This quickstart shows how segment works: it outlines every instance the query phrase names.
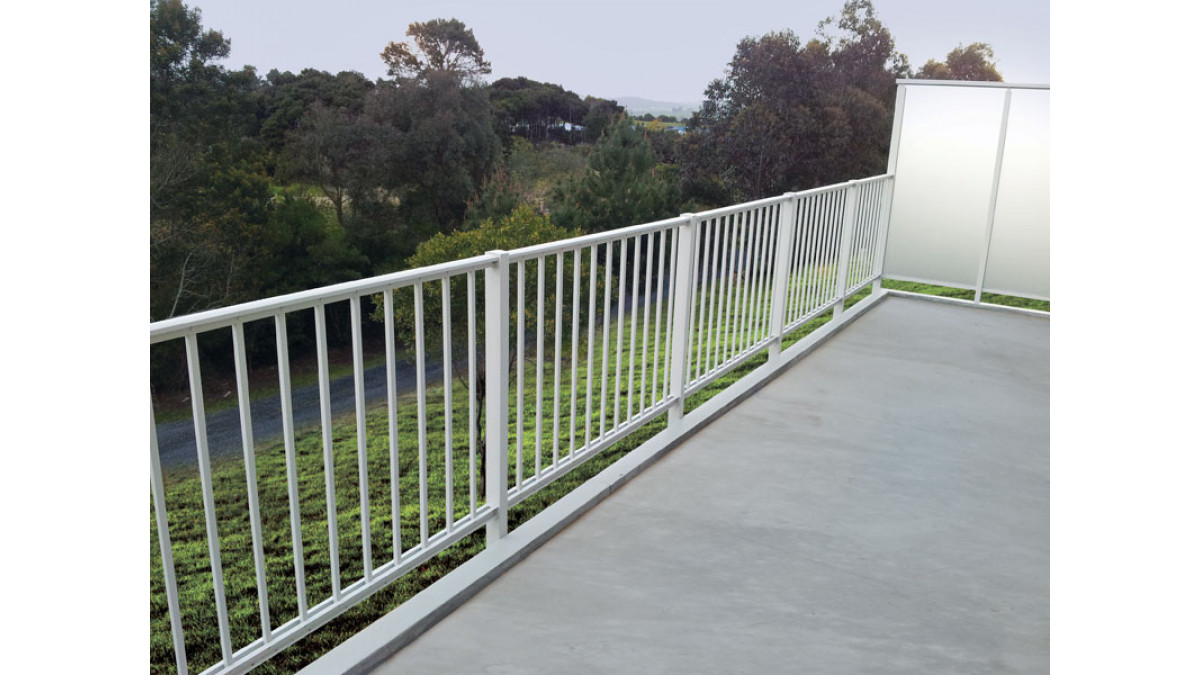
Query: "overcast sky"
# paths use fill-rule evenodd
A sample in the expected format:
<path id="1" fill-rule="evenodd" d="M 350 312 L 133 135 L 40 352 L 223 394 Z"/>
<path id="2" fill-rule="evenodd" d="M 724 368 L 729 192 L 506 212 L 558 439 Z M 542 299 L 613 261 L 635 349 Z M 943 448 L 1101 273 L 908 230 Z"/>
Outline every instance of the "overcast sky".
<path id="1" fill-rule="evenodd" d="M 262 75 L 274 68 L 296 72 L 308 67 L 329 71 L 356 70 L 373 79 L 386 75 L 379 53 L 389 41 L 401 41 L 410 22 L 456 17 L 473 30 L 493 68 L 492 79 L 519 75 L 560 85 L 579 94 L 608 97 L 635 96 L 665 101 L 686 102 L 702 101 L 705 85 L 722 74 L 740 38 L 790 28 L 805 40 L 814 36 L 818 21 L 840 11 L 842 0 L 809 0 L 800 3 L 777 0 L 689 0 L 620 0 L 582 4 L 536 0 L 483 1 L 361 0 L 336 4 L 304 0 L 184 0 L 201 10 L 204 26 L 222 31 L 233 43 L 227 68 L 254 65 Z M 1050 82 L 1050 0 L 874 0 L 877 14 L 915 68 L 931 58 L 943 59 L 954 46 L 979 41 L 993 45 L 999 69 L 1008 82 Z"/>

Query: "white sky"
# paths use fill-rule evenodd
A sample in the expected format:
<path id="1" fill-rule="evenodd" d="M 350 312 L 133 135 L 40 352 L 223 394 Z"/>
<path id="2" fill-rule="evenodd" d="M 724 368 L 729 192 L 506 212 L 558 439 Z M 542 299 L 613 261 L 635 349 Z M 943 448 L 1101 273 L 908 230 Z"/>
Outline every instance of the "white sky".
<path id="1" fill-rule="evenodd" d="M 220 31 L 233 42 L 227 68 L 254 65 L 263 76 L 273 68 L 297 72 L 308 67 L 329 71 L 356 70 L 373 79 L 386 75 L 379 53 L 389 41 L 401 41 L 410 22 L 456 17 L 473 30 L 493 68 L 492 78 L 520 76 L 560 84 L 580 95 L 631 96 L 678 102 L 702 101 L 705 85 L 721 75 L 741 38 L 790 28 L 805 41 L 814 35 L 818 21 L 841 10 L 842 0 L 800 3 L 771 0 L 743 0 L 739 2 L 619 0 L 581 5 L 541 0 L 486 1 L 470 0 L 355 1 L 337 5 L 300 0 L 195 0 L 186 4 L 201 9 L 203 25 Z M 940 60 L 959 43 L 988 42 L 995 50 L 999 69 L 1008 82 L 1050 82 L 1050 0 L 1010 0 L 1006 2 L 950 0 L 875 0 L 876 13 L 916 68 L 932 57 Z"/>

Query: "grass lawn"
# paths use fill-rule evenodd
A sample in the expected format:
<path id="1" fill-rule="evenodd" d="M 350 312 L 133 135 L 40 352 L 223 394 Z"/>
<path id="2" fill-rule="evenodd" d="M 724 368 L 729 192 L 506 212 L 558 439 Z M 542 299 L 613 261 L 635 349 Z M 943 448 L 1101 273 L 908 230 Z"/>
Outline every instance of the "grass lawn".
<path id="1" fill-rule="evenodd" d="M 921 283 L 892 280 L 883 280 L 883 288 L 946 297 L 969 300 L 974 300 L 974 291 L 969 289 L 962 289 Z M 989 293 L 982 293 L 981 302 L 992 304 L 1045 311 L 1050 311 L 1050 302 L 1041 300 Z"/>

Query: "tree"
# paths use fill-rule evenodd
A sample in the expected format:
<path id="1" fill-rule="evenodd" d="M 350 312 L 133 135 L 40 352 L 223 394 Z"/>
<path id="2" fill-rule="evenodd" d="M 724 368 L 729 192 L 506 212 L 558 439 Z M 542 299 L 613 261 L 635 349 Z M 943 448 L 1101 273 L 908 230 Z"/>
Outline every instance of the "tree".
<path id="1" fill-rule="evenodd" d="M 672 170 L 662 165 L 645 135 L 633 129 L 629 121 L 619 118 L 607 127 L 588 159 L 588 170 L 582 178 L 565 181 L 556 190 L 552 212 L 555 220 L 564 225 L 588 232 L 604 231 L 678 215 L 680 203 L 678 183 Z"/>
<path id="2" fill-rule="evenodd" d="M 415 44 L 389 42 L 381 54 L 382 59 L 388 67 L 388 74 L 396 79 L 406 78 L 423 79 L 435 72 L 453 74 L 460 82 L 477 83 L 482 76 L 491 73 L 491 64 L 484 59 L 484 53 L 473 33 L 463 22 L 453 18 L 411 23 L 406 33 Z"/>
<path id="3" fill-rule="evenodd" d="M 346 227 L 346 210 L 352 202 L 351 193 L 361 194 L 368 190 L 370 165 L 375 138 L 367 121 L 343 108 L 330 108 L 318 102 L 312 105 L 302 117 L 299 129 L 289 135 L 287 150 L 289 173 L 295 177 L 310 181 L 318 186 L 334 208 L 338 226 Z"/>
<path id="4" fill-rule="evenodd" d="M 541 243 L 558 241 L 580 235 L 578 231 L 552 225 L 549 216 L 536 214 L 528 205 L 522 205 L 497 221 L 486 219 L 476 228 L 437 234 L 420 244 L 407 262 L 410 268 L 424 267 L 483 254 L 493 250 L 510 250 Z M 468 352 L 469 330 L 467 315 L 467 293 L 465 276 L 459 275 L 451 280 L 450 296 L 451 306 L 451 351 L 455 355 L 454 375 L 465 387 L 468 383 L 469 366 L 460 356 Z M 437 353 L 443 339 L 442 314 L 442 290 L 440 284 L 423 284 L 422 291 L 424 326 L 423 341 L 429 353 Z M 412 292 L 396 294 L 395 317 L 398 348 L 415 353 L 416 323 L 414 298 Z M 467 358 L 476 360 L 476 389 L 478 440 L 486 442 L 482 427 L 482 411 L 486 409 L 486 365 L 482 336 L 476 333 L 476 354 L 468 354 Z M 525 278 L 525 321 L 536 321 L 538 303 L 529 300 L 537 297 L 537 277 L 527 274 Z M 545 315 L 548 321 L 553 321 L 555 301 L 553 279 L 555 261 L 550 259 L 546 266 Z M 515 338 L 517 317 L 514 313 L 509 319 L 510 339 L 509 363 L 511 368 L 521 350 Z M 477 312 L 483 313 L 483 279 L 477 279 L 475 286 Z M 372 319 L 382 322 L 386 320 L 382 298 L 376 298 Z M 564 279 L 571 278 L 573 269 L 569 257 L 564 263 Z M 517 277 L 514 265 L 510 279 L 510 288 L 515 298 Z M 544 334 L 551 337 L 554 333 L 552 322 Z M 569 331 L 571 317 L 566 316 L 564 324 Z M 581 269 L 581 276 L 587 279 L 587 269 Z M 483 322 L 476 322 L 477 332 Z"/>
<path id="5" fill-rule="evenodd" d="M 805 189 L 881 172 L 885 169 L 896 78 L 909 74 L 907 58 L 895 50 L 893 38 L 876 16 L 869 0 L 847 0 L 839 17 L 824 19 L 818 26 L 818 37 L 804 44 L 790 29 L 740 41 L 724 77 L 713 81 L 706 90 L 706 100 L 687 124 L 693 136 L 701 140 L 687 143 L 681 167 L 691 197 L 693 188 L 707 195 L 720 194 L 713 182 L 727 181 L 742 198 L 759 198 L 790 190 Z"/>
<path id="6" fill-rule="evenodd" d="M 589 107 L 578 95 L 555 84 L 539 82 L 523 77 L 513 78 L 501 78 L 488 86 L 489 97 L 496 120 L 497 132 L 506 139 L 516 134 L 535 144 L 547 140 L 576 141 L 580 135 L 574 129 L 588 113 Z M 565 124 L 571 124 L 571 131 L 566 130 Z"/>
<path id="7" fill-rule="evenodd" d="M 228 55 L 229 43 L 218 31 L 203 29 L 199 12 L 176 0 L 154 1 L 150 8 L 150 270 L 150 317 L 156 320 L 226 304 L 255 294 L 247 273 L 255 257 L 261 253 L 270 195 L 254 141 L 257 79 L 252 68 L 230 73 L 214 62 Z"/>
<path id="8" fill-rule="evenodd" d="M 262 140 L 271 151 L 282 152 L 289 133 L 297 130 L 306 111 L 317 103 L 331 109 L 341 110 L 350 115 L 361 115 L 364 109 L 366 97 L 375 85 L 358 72 L 344 71 L 335 75 L 307 67 L 298 75 L 285 71 L 271 70 L 266 76 L 263 85 L 263 120 L 259 132 Z"/>
<path id="9" fill-rule="evenodd" d="M 597 142 L 607 127 L 624 117 L 625 109 L 614 100 L 593 97 L 588 95 L 583 101 L 588 110 L 582 121 L 584 128 L 584 141 L 591 143 Z"/>
<path id="10" fill-rule="evenodd" d="M 152 114 L 165 115 L 176 114 L 186 111 L 196 98 L 204 99 L 208 88 L 218 82 L 224 70 L 213 62 L 228 57 L 231 43 L 218 31 L 203 29 L 200 10 L 190 9 L 179 0 L 152 0 L 150 10 L 150 94 Z"/>
<path id="11" fill-rule="evenodd" d="M 410 256 L 416 243 L 438 232 L 449 232 L 462 225 L 468 201 L 474 196 L 501 156 L 501 144 L 494 130 L 486 91 L 479 87 L 463 87 L 451 73 L 431 73 L 424 81 L 406 80 L 381 85 L 367 101 L 366 115 L 379 130 L 374 159 L 378 189 L 362 197 L 375 212 L 373 227 L 394 229 L 397 222 L 405 224 L 404 240 L 396 253 Z M 356 207 L 356 219 L 371 216 Z"/>
<path id="12" fill-rule="evenodd" d="M 939 62 L 932 59 L 925 63 L 915 76 L 920 79 L 961 80 L 1002 82 L 1003 78 L 996 67 L 993 49 L 986 43 L 975 42 L 964 48 L 961 44 L 949 53 L 945 62 Z"/>

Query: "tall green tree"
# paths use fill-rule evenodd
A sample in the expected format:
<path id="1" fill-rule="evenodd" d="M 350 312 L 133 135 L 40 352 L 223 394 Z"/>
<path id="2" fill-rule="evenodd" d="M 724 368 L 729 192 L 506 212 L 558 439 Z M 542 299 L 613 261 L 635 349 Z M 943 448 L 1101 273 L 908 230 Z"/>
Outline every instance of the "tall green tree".
<path id="1" fill-rule="evenodd" d="M 282 153 L 286 144 L 288 134 L 297 130 L 306 111 L 318 104 L 330 109 L 345 111 L 348 115 L 359 115 L 363 112 L 367 95 L 374 89 L 375 84 L 360 73 L 352 71 L 343 71 L 334 75 L 324 71 L 307 68 L 297 74 L 272 70 L 266 75 L 262 84 L 263 101 L 260 116 L 262 120 L 259 134 L 267 149 L 275 153 Z"/>
<path id="2" fill-rule="evenodd" d="M 548 140 L 572 143 L 582 139 L 582 134 L 573 128 L 581 124 L 589 111 L 589 106 L 578 95 L 555 84 L 534 81 L 524 77 L 499 79 L 488 86 L 489 97 L 496 119 L 498 133 L 505 138 L 517 135 L 533 143 L 538 143 Z"/>
<path id="3" fill-rule="evenodd" d="M 318 186 L 333 207 L 338 225 L 343 228 L 347 226 L 348 212 L 357 197 L 370 190 L 372 175 L 371 167 L 377 137 L 376 130 L 364 117 L 345 108 L 331 108 L 315 101 L 302 116 L 299 128 L 289 135 L 286 156 L 289 176 Z"/>
<path id="4" fill-rule="evenodd" d="M 501 144 L 495 133 L 486 91 L 480 87 L 462 85 L 452 73 L 431 73 L 424 79 L 384 83 L 367 101 L 366 114 L 379 130 L 374 158 L 378 189 L 362 197 L 371 214 L 356 206 L 356 219 L 370 218 L 374 230 L 397 229 L 388 222 L 401 224 L 403 232 L 393 252 L 402 256 L 412 255 L 414 245 L 438 232 L 450 232 L 462 224 L 467 205 L 501 157 Z"/>
<path id="5" fill-rule="evenodd" d="M 727 182 L 741 198 L 757 198 L 797 189 L 805 189 L 880 172 L 885 169 L 896 78 L 909 75 L 908 59 L 896 51 L 891 34 L 878 18 L 869 0 L 848 0 L 839 16 L 821 21 L 817 36 L 804 44 L 790 29 L 740 41 L 724 77 L 713 81 L 706 90 L 706 100 L 688 123 L 698 142 L 686 144 L 682 170 L 688 185 L 711 185 L 714 180 Z"/>
<path id="6" fill-rule="evenodd" d="M 672 168 L 662 165 L 645 133 L 633 129 L 630 122 L 622 118 L 610 123 L 588 158 L 588 171 L 580 178 L 567 180 L 558 187 L 553 198 L 552 213 L 555 221 L 565 226 L 588 232 L 604 231 L 678 215 L 681 201 L 678 182 Z"/>
<path id="7" fill-rule="evenodd" d="M 409 25 L 406 34 L 413 42 L 389 42 L 381 54 L 390 76 L 400 79 L 406 78 L 423 79 L 434 73 L 447 73 L 464 82 L 475 83 L 491 72 L 491 64 L 484 59 L 484 53 L 473 33 L 464 23 L 456 19 L 439 19 L 426 22 L 415 22 Z"/>
<path id="8" fill-rule="evenodd" d="M 151 270 L 150 315 L 155 320 L 226 304 L 255 295 L 248 273 L 255 257 L 261 253 L 269 209 L 270 192 L 254 137 L 257 126 L 257 78 L 252 69 L 229 72 L 216 62 L 228 55 L 229 43 L 220 32 L 203 28 L 200 13 L 176 0 L 157 0 L 150 5 L 150 266 Z"/>
<path id="9" fill-rule="evenodd" d="M 960 45 L 951 51 L 943 63 L 932 59 L 926 62 L 914 77 L 921 79 L 960 80 L 1003 82 L 1002 77 L 996 66 L 994 52 L 989 44 L 976 42 L 964 47 Z"/>

